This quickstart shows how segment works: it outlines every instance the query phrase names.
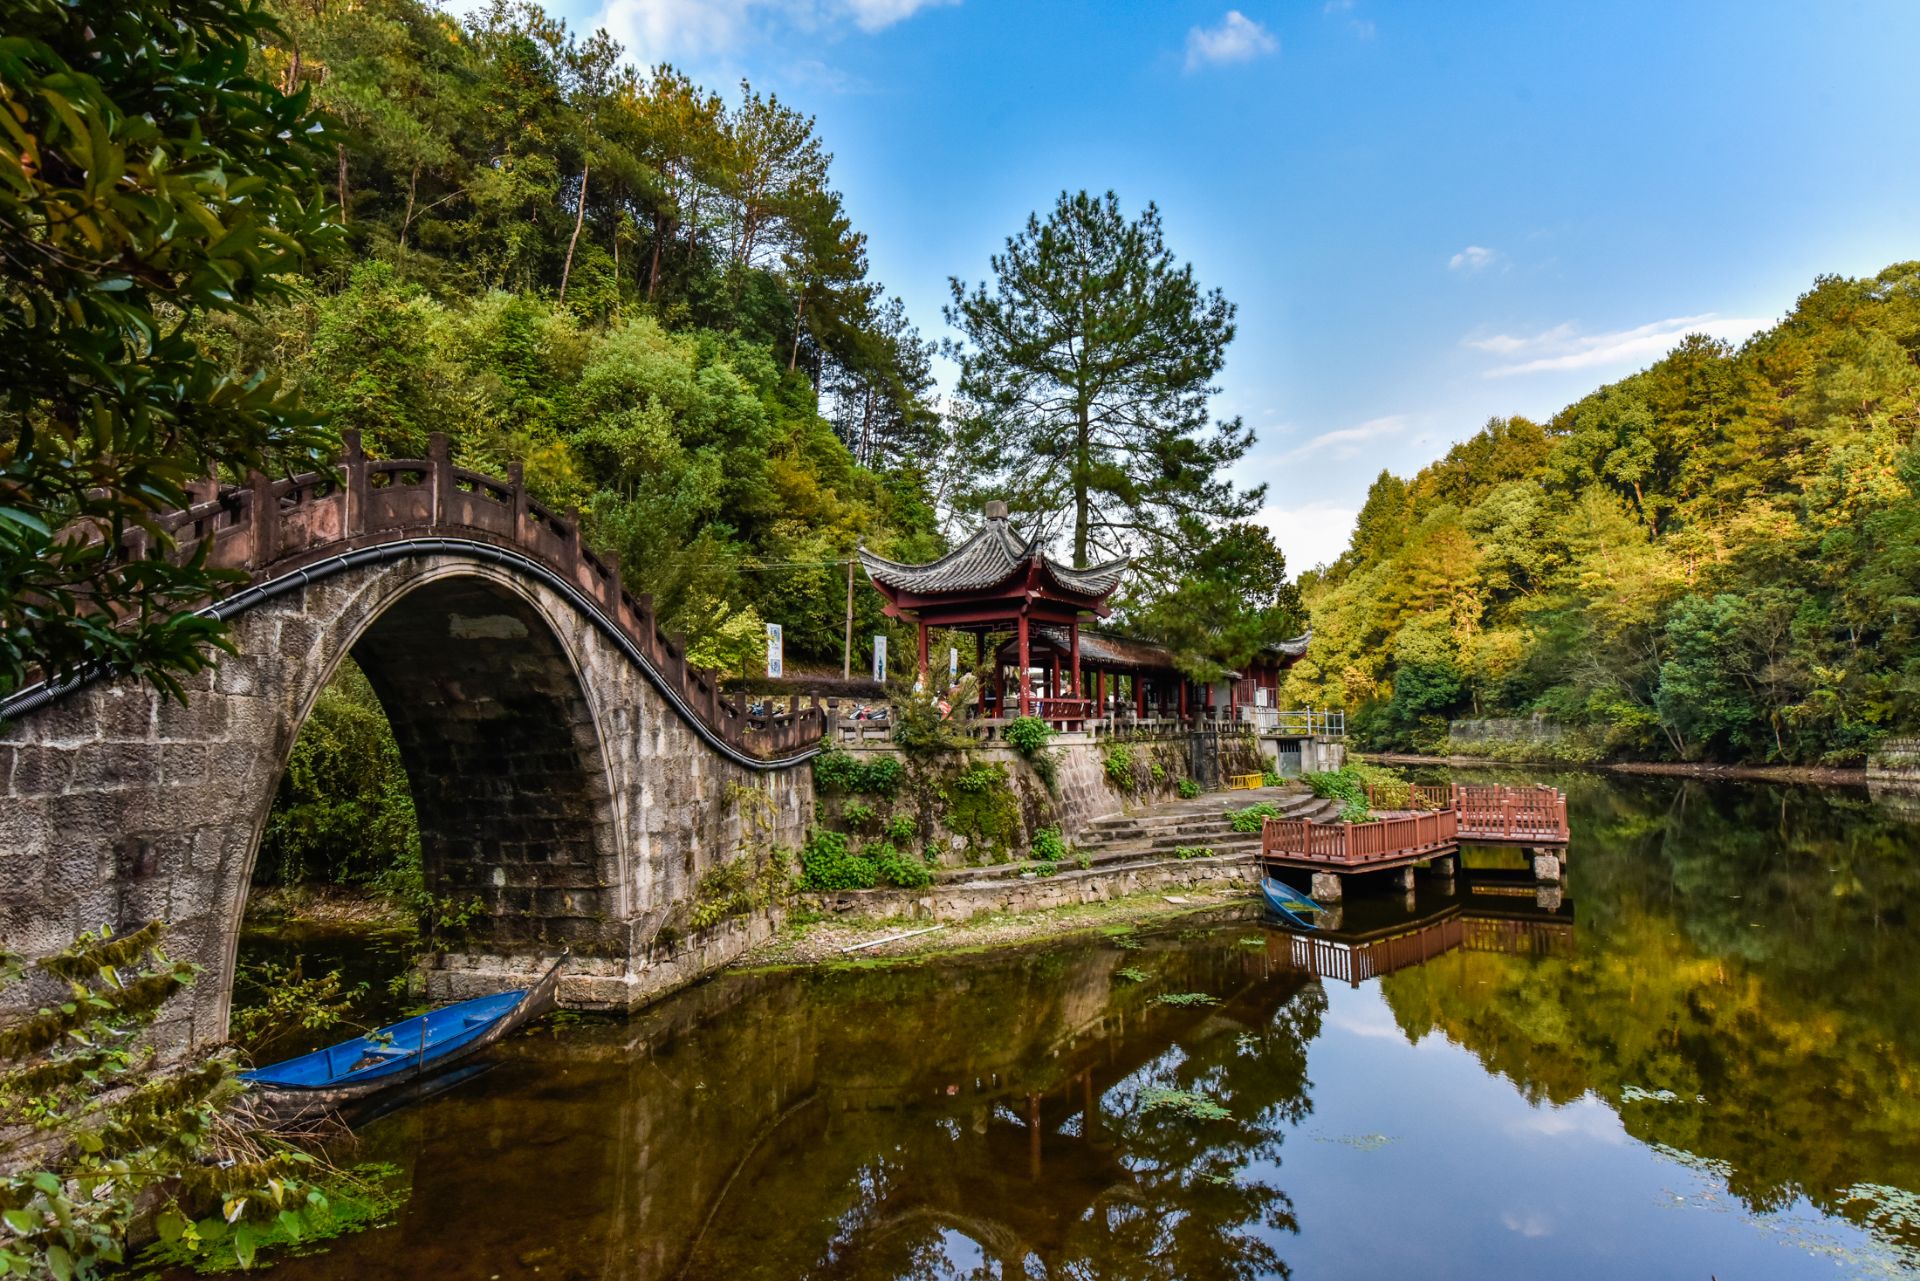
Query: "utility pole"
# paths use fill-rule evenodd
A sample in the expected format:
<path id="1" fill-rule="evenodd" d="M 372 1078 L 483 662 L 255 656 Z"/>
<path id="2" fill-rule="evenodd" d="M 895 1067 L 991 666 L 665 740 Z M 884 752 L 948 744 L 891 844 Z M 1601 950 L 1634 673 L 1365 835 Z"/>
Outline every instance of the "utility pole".
<path id="1" fill-rule="evenodd" d="M 847 563 L 847 581 L 845 615 L 845 627 L 843 653 L 843 680 L 850 679 L 851 669 L 851 651 L 853 627 L 854 562 L 850 558 Z"/>

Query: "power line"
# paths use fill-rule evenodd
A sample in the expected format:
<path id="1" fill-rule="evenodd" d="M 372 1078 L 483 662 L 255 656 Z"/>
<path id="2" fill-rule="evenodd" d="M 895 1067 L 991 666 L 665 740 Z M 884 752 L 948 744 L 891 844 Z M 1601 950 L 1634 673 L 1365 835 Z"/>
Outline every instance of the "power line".
<path id="1" fill-rule="evenodd" d="M 783 562 L 767 562 L 751 565 L 737 565 L 732 567 L 743 572 L 763 570 L 809 567 L 836 567 L 857 563 L 851 559 L 844 558 L 835 560 Z"/>

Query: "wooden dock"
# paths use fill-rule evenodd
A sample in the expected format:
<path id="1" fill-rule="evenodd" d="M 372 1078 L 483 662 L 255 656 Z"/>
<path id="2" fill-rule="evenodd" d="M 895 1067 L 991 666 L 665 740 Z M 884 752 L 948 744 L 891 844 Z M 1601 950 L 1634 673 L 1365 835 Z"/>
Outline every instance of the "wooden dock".
<path id="1" fill-rule="evenodd" d="M 1396 810 L 1363 822 L 1318 823 L 1295 819 L 1268 819 L 1263 826 L 1261 861 L 1268 868 L 1306 870 L 1315 873 L 1315 896 L 1339 893 L 1331 877 L 1378 871 L 1400 870 L 1409 878 L 1415 864 L 1454 859 L 1461 844 L 1510 844 L 1528 847 L 1534 855 L 1537 879 L 1559 881 L 1569 834 L 1565 794 L 1554 787 L 1451 785 L 1369 789 L 1370 802 Z"/>

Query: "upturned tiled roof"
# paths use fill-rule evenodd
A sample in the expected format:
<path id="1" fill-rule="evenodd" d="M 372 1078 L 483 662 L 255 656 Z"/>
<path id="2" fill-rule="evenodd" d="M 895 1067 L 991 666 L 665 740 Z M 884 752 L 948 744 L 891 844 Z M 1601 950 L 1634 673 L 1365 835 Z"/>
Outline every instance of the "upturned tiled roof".
<path id="1" fill-rule="evenodd" d="M 1289 658 L 1299 658 L 1307 652 L 1312 636 L 1311 629 L 1297 637 L 1269 644 L 1265 649 L 1279 656 Z"/>
<path id="2" fill-rule="evenodd" d="M 1037 557 L 1058 587 L 1087 597 L 1102 598 L 1117 587 L 1129 563 L 1126 557 L 1083 569 L 1061 564 L 1040 552 L 1036 541 L 1023 539 L 1002 516 L 990 516 L 967 542 L 933 562 L 911 566 L 882 557 L 861 547 L 856 550 L 870 578 L 893 587 L 921 594 L 936 594 L 983 589 L 1002 583 Z"/>

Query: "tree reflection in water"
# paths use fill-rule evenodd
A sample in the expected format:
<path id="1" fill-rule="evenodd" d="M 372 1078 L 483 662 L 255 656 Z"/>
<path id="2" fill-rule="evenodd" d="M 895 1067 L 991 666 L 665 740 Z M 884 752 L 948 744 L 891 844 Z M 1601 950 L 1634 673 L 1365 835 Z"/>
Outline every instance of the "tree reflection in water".
<path id="1" fill-rule="evenodd" d="M 965 1030 L 939 1037 L 945 1053 L 927 1066 L 927 1030 L 909 1015 L 930 973 L 910 971 L 843 977 L 835 992 L 843 1027 L 866 1034 L 821 1045 L 815 1104 L 791 1118 L 740 1175 L 753 1194 L 728 1198 L 688 1259 L 690 1276 L 953 1277 L 972 1252 L 999 1277 L 1240 1278 L 1288 1275 L 1270 1240 L 1297 1227 L 1285 1192 L 1248 1172 L 1279 1167 L 1283 1132 L 1307 1113 L 1306 1046 L 1319 1031 L 1322 990 L 1236 941 L 1243 930 L 1204 934 L 1128 952 L 1113 948 L 992 960 L 968 966 L 961 980 Z M 1225 1119 L 1199 1119 L 1145 1101 L 1155 1089 L 1194 1093 L 1225 1108 Z M 1220 997 L 1219 1005 L 1181 1009 L 1153 1003 L 1166 991 L 1203 991 Z M 763 1218 L 775 1206 L 807 1207 L 770 1230 Z M 1114 977 L 1126 965 L 1148 970 L 1154 980 L 1137 986 Z"/>
<path id="2" fill-rule="evenodd" d="M 1911 910 L 1920 903 L 1920 827 L 1857 792 L 1660 780 L 1642 783 L 1575 775 L 1566 780 L 1575 839 L 1571 862 L 1581 910 L 1577 955 L 1528 963 L 1475 955 L 1388 977 L 1381 989 L 1409 1040 L 1439 1031 L 1537 1101 L 1564 1104 L 1592 1092 L 1619 1113 L 1629 1134 L 1702 1162 L 1754 1211 L 1776 1211 L 1804 1196 L 1822 1210 L 1873 1228 L 1910 1249 L 1920 1247 L 1920 1222 L 1876 1219 L 1874 1188 L 1920 1190 L 1920 944 Z"/>
<path id="3" fill-rule="evenodd" d="M 1429 1238 L 1373 1252 L 1391 1266 L 1424 1256 L 1456 1276 L 1492 1257 L 1569 1276 L 1607 1276 L 1617 1240 L 1688 1251 L 1707 1268 L 1754 1242 L 1724 1234 L 1725 1220 L 1678 1218 L 1648 1162 L 1612 1161 L 1607 1241 L 1575 1255 L 1576 1241 L 1472 1235 L 1500 1215 L 1476 1185 L 1498 1170 L 1523 1198 L 1557 1191 L 1546 1179 L 1573 1148 L 1468 1127 L 1514 1099 L 1559 1105 L 1593 1095 L 1619 1114 L 1628 1133 L 1716 1176 L 1757 1212 L 1805 1198 L 1919 1262 L 1920 1182 L 1920 946 L 1911 927 L 1920 889 L 1913 827 L 1854 794 L 1571 776 L 1573 947 L 1518 956 L 1458 949 L 1379 979 L 1390 1042 L 1321 1032 L 1329 1004 L 1320 980 L 1290 968 L 1283 935 L 1248 947 L 1249 921 L 889 968 L 721 976 L 628 1022 L 570 1027 L 510 1043 L 490 1076 L 371 1128 L 361 1154 L 405 1165 L 413 1190 L 399 1223 L 281 1266 L 284 1278 L 599 1278 L 1245 1278 L 1288 1275 L 1288 1254 L 1316 1272 L 1366 1252 L 1383 1186 L 1417 1198 Z M 1395 1103 L 1402 1142 L 1361 1158 L 1331 1143 L 1282 1148 L 1313 1108 L 1308 1051 L 1322 1076 L 1320 1125 L 1378 1127 L 1381 1103 Z M 1452 1071 L 1444 1056 L 1395 1057 L 1437 1033 L 1498 1079 Z M 1217 1120 L 1155 1105 L 1153 1091 L 1177 1091 L 1225 1109 Z M 1827 1259 L 1781 1253 L 1766 1266 L 1832 1269 Z M 1207 992 L 1218 1004 L 1177 1008 L 1155 996 Z M 1373 1079 L 1388 1060 L 1417 1076 Z M 1369 990 L 1341 998 L 1378 1009 Z"/>

